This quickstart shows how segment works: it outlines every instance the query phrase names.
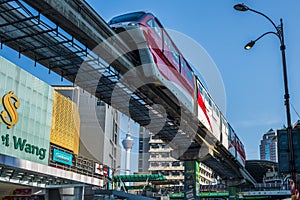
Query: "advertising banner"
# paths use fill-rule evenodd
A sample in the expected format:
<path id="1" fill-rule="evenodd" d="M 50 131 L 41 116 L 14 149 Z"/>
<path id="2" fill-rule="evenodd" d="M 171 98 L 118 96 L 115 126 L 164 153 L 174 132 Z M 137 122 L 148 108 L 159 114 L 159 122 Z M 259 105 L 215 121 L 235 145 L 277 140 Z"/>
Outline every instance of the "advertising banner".
<path id="1" fill-rule="evenodd" d="M 2 57 L 0 57 L 0 114 L 0 136 L 1 140 L 0 145 L 0 153 L 11 156 L 39 163 L 48 165 L 52 113 L 53 97 L 54 91 L 50 86 Z"/>
<path id="2" fill-rule="evenodd" d="M 103 175 L 106 177 L 108 177 L 108 172 L 109 168 L 106 166 L 104 166 L 103 169 Z"/>
<path id="3" fill-rule="evenodd" d="M 64 152 L 60 150 L 54 148 L 53 151 L 53 157 L 52 159 L 57 162 L 71 166 L 72 166 L 72 156 L 73 158 L 72 154 L 70 154 L 66 152 Z"/>
<path id="4" fill-rule="evenodd" d="M 199 199 L 200 194 L 199 190 L 200 192 L 200 167 L 198 162 L 196 161 L 185 161 L 185 174 L 184 185 L 185 197 L 184 199 L 190 200 Z"/>
<path id="5" fill-rule="evenodd" d="M 104 175 L 103 166 L 102 164 L 96 163 L 95 164 L 95 173 L 100 175 Z"/>
<path id="6" fill-rule="evenodd" d="M 55 91 L 54 93 L 53 110 L 52 128 L 51 130 L 50 141 L 51 143 L 69 150 L 73 152 L 74 154 L 78 154 L 79 149 L 80 125 L 80 119 L 77 105 L 70 99 Z"/>
<path id="7" fill-rule="evenodd" d="M 111 179 L 113 178 L 113 170 L 110 168 L 108 168 L 108 178 Z"/>

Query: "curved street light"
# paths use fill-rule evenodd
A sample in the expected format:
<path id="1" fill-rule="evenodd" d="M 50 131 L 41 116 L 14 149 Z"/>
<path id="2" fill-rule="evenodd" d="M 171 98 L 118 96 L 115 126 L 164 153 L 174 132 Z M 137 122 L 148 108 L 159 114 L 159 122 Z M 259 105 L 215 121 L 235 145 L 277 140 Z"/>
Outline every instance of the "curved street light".
<path id="1" fill-rule="evenodd" d="M 270 34 L 274 34 L 279 38 L 280 42 L 280 47 L 282 58 L 283 69 L 284 83 L 285 94 L 284 95 L 286 109 L 287 123 L 288 143 L 290 155 L 290 170 L 291 176 L 294 181 L 296 180 L 295 171 L 294 149 L 293 148 L 292 126 L 291 121 L 290 107 L 289 96 L 288 84 L 287 71 L 286 62 L 285 49 L 283 27 L 283 22 L 281 18 L 280 20 L 280 24 L 281 25 L 277 26 L 275 24 L 269 17 L 262 13 L 258 11 L 252 9 L 243 4 L 236 4 L 235 6 L 234 4 L 234 9 L 240 11 L 251 11 L 260 15 L 261 15 L 271 22 L 276 31 L 277 32 L 271 31 L 267 32 L 263 34 L 256 39 L 246 44 L 244 48 L 247 50 L 251 49 L 254 45 L 256 41 L 257 41 L 266 35 Z"/>
<path id="2" fill-rule="evenodd" d="M 256 42 L 257 41 L 261 38 L 268 34 L 273 34 L 277 35 L 278 34 L 272 31 L 268 32 L 267 32 L 263 34 L 253 41 L 252 39 L 249 43 L 247 43 L 244 48 L 244 49 L 249 50 L 253 47 Z"/>

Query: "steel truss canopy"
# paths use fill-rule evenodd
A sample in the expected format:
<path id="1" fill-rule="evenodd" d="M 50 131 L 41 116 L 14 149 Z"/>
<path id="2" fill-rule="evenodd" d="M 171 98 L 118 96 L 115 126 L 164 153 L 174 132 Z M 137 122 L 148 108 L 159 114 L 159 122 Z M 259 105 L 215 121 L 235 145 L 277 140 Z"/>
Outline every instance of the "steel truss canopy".
<path id="1" fill-rule="evenodd" d="M 114 92 L 114 105 L 118 110 L 124 113 L 143 126 L 147 126 L 150 131 L 157 132 L 158 136 L 174 149 L 174 155 L 178 155 L 180 160 L 201 160 L 203 156 L 199 149 L 203 149 L 208 156 L 202 161 L 213 169 L 224 179 L 236 180 L 245 178 L 253 183 L 253 180 L 238 163 L 230 153 L 219 144 L 211 133 L 183 106 L 168 97 L 168 88 L 158 87 L 150 84 L 136 89 L 128 82 L 119 82 L 126 72 L 141 64 L 140 59 L 133 53 L 124 54 L 120 52 L 128 52 L 129 47 L 119 38 L 115 34 L 101 17 L 83 0 L 63 0 L 59 1 L 47 0 L 26 0 L 22 1 L 16 0 L 1 0 L 0 5 L 0 40 L 2 49 L 4 44 L 19 52 L 19 56 L 25 55 L 41 65 L 58 74 L 109 104 L 110 104 Z M 116 36 L 99 49 L 96 53 L 91 52 L 97 45 L 112 36 Z M 153 105 L 161 104 L 169 114 L 166 119 L 162 110 Z M 130 100 L 125 99 L 129 94 Z M 138 81 L 138 76 L 133 80 Z M 107 62 L 113 58 L 113 62 Z M 80 77 L 77 76 L 80 69 Z M 195 127 L 188 125 L 192 123 Z M 85 67 L 81 68 L 83 63 Z M 152 123 L 149 125 L 150 119 Z"/>
<path id="2" fill-rule="evenodd" d="M 104 181 L 101 179 L 75 173 L 44 165 L 21 159 L 1 154 L 0 155 L 0 181 L 29 186 L 43 188 L 55 188 L 63 186 L 66 187 L 89 185 L 94 186 L 98 186 L 103 187 Z"/>

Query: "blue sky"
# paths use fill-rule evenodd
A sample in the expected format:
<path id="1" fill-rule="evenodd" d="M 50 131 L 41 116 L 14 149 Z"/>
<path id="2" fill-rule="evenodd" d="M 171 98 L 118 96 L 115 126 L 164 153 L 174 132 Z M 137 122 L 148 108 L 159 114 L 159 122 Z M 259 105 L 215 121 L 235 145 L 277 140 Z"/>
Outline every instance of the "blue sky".
<path id="1" fill-rule="evenodd" d="M 216 65 L 224 82 L 226 93 L 226 117 L 240 137 L 246 148 L 247 159 L 259 159 L 259 142 L 263 134 L 271 128 L 276 129 L 281 128 L 286 122 L 285 108 L 283 101 L 283 81 L 281 55 L 279 48 L 279 40 L 273 35 L 269 35 L 263 38 L 249 51 L 243 49 L 245 44 L 265 32 L 274 30 L 273 26 L 263 17 L 251 12 L 238 12 L 233 9 L 233 4 L 244 3 L 250 7 L 266 14 L 278 25 L 279 19 L 283 17 L 286 48 L 286 53 L 291 101 L 296 110 L 300 112 L 300 90 L 299 85 L 300 69 L 299 65 L 300 29 L 299 23 L 300 15 L 298 8 L 300 8 L 300 2 L 295 0 L 288 1 L 276 0 L 243 1 L 229 0 L 225 1 L 215 0 L 205 1 L 187 0 L 183 1 L 175 0 L 153 1 L 127 0 L 113 0 L 109 1 L 97 0 L 86 1 L 107 21 L 117 15 L 133 11 L 145 10 L 154 13 L 165 27 L 182 33 L 192 38 L 206 50 Z M 34 67 L 33 63 L 23 56 L 20 61 L 16 52 L 10 51 L 8 47 L 4 47 L 0 54 L 44 80 L 50 84 L 60 84 L 60 76 L 48 75 L 48 71 L 40 66 Z M 291 108 L 293 123 L 299 118 Z"/>

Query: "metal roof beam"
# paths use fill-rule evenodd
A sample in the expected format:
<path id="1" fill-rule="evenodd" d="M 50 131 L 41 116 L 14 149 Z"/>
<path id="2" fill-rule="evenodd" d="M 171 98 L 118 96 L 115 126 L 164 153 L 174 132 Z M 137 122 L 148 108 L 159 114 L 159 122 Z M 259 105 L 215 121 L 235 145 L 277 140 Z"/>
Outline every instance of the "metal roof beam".
<path id="1" fill-rule="evenodd" d="M 48 66 L 49 70 L 52 70 L 56 68 L 62 68 L 70 66 L 74 66 L 78 65 L 82 63 L 82 61 L 74 62 L 69 62 L 65 64 L 57 65 L 53 64 L 56 62 L 51 61 L 53 62 L 49 62 L 49 68 Z M 59 62 L 61 61 L 56 61 Z"/>
<path id="2" fill-rule="evenodd" d="M 39 15 L 27 18 L 21 19 L 17 21 L 9 22 L 8 23 L 0 24 L 0 28 L 7 26 L 16 24 L 28 21 L 35 19 L 39 19 L 40 17 L 40 13 Z"/>
<path id="3" fill-rule="evenodd" d="M 86 55 L 86 50 L 81 50 L 73 52 L 66 54 L 59 54 L 47 57 L 43 57 L 35 59 L 35 61 L 39 62 L 39 61 L 52 59 L 54 58 L 58 58 L 60 57 L 65 58 L 67 57 L 69 59 L 68 57 L 72 55 L 76 55 L 80 53 L 85 53 Z M 78 57 L 80 57 L 79 55 Z"/>
<path id="4" fill-rule="evenodd" d="M 1 11 L 0 15 L 2 15 L 9 12 L 20 9 L 20 7 L 16 8 L 17 7 L 12 7 L 14 8 L 3 10 Z M 0 5 L 1 5 L 1 4 L 0 3 Z"/>
<path id="5" fill-rule="evenodd" d="M 58 29 L 58 27 L 57 27 L 53 29 L 46 30 L 39 32 L 31 34 L 28 34 L 14 38 L 6 39 L 3 40 L 1 36 L 0 40 L 1 38 L 0 42 L 2 43 L 6 43 L 14 41 L 32 37 L 48 33 L 55 31 L 59 30 Z"/>
<path id="6" fill-rule="evenodd" d="M 16 0 L 4 0 L 6 1 L 2 1 L 1 0 L 0 5 L 5 4 Z"/>
<path id="7" fill-rule="evenodd" d="M 48 44 L 40 46 L 36 46 L 31 48 L 27 48 L 25 49 L 19 50 L 19 53 L 22 53 L 28 51 L 35 51 L 39 49 L 47 48 L 56 46 L 65 44 L 70 43 L 74 40 L 66 40 L 64 41 L 63 41 L 51 44 Z"/>

